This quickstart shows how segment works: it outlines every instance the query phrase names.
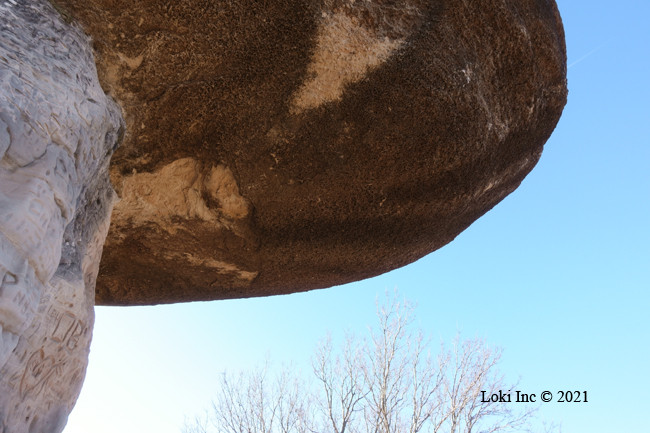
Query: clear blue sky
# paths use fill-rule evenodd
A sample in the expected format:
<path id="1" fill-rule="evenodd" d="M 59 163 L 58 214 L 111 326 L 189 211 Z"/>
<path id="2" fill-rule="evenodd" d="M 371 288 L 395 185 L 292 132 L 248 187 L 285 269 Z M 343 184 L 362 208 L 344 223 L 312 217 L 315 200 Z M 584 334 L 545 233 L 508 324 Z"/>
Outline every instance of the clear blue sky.
<path id="1" fill-rule="evenodd" d="M 375 296 L 393 288 L 418 304 L 417 317 L 422 327 L 436 337 L 450 340 L 459 329 L 467 337 L 479 336 L 505 349 L 501 370 L 514 380 L 521 376 L 520 389 L 525 392 L 587 390 L 589 404 L 544 404 L 539 416 L 562 423 L 564 433 L 647 432 L 650 382 L 650 2 L 645 0 L 604 1 L 558 0 L 567 38 L 569 65 L 569 102 L 540 162 L 519 189 L 444 248 L 405 268 L 362 282 L 308 293 L 269 298 L 137 308 L 98 308 L 87 379 L 65 433 L 179 433 L 185 415 L 192 417 L 208 406 L 221 371 L 255 366 L 268 356 L 277 362 L 308 363 L 318 340 L 329 330 L 336 336 L 348 329 L 362 331 L 373 321 Z"/>

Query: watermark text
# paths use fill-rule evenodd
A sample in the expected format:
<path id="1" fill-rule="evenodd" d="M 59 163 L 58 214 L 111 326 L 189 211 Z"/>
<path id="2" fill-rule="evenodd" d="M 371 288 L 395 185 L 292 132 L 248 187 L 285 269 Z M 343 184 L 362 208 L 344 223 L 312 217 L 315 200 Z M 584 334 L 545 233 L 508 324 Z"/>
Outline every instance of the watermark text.
<path id="1" fill-rule="evenodd" d="M 496 392 L 481 391 L 481 402 L 486 403 L 490 402 L 495 403 L 523 403 L 550 402 L 554 401 L 560 403 L 588 403 L 588 395 L 587 391 L 565 391 L 559 390 L 554 393 L 550 391 L 544 391 L 540 393 L 527 393 L 520 391 L 507 391 L 499 390 Z"/>

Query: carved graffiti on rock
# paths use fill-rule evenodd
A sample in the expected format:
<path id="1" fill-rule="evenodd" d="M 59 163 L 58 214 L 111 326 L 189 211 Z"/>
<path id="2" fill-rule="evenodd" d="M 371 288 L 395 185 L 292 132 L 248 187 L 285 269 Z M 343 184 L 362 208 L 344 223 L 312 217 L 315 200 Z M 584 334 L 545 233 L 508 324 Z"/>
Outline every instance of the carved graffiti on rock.
<path id="1" fill-rule="evenodd" d="M 32 393 L 40 394 L 47 382 L 52 376 L 63 364 L 55 360 L 54 356 L 45 356 L 44 349 L 34 352 L 27 362 L 27 366 L 22 378 L 20 385 L 20 395 L 24 398 Z"/>
<path id="2" fill-rule="evenodd" d="M 120 109 L 103 91 L 99 84 L 89 41 L 80 28 L 65 23 L 47 0 L 33 0 L 28 2 L 0 2 L 0 165 L 0 432 L 25 433 L 57 433 L 61 431 L 79 393 L 86 368 L 92 329 L 94 288 L 98 265 L 84 262 L 89 257 L 98 262 L 112 207 L 112 190 L 108 178 L 108 162 L 124 127 Z"/>
<path id="3" fill-rule="evenodd" d="M 72 313 L 68 312 L 60 313 L 53 309 L 51 309 L 52 314 L 58 317 L 56 321 L 56 325 L 52 334 L 51 339 L 53 341 L 60 344 L 64 349 L 70 353 L 78 346 L 80 338 L 86 334 L 87 330 L 87 326 Z"/>
<path id="4" fill-rule="evenodd" d="M 25 370 L 20 381 L 20 394 L 23 398 L 41 393 L 46 389 L 56 390 L 57 386 L 47 386 L 54 376 L 59 383 L 69 368 L 65 365 L 70 357 L 74 357 L 74 350 L 78 347 L 81 338 L 87 334 L 88 327 L 70 311 L 61 312 L 51 306 L 46 313 L 46 322 L 55 323 L 49 328 L 53 330 L 49 338 L 55 345 L 48 345 L 34 352 L 27 361 Z M 71 376 L 76 377 L 80 370 L 74 367 Z"/>

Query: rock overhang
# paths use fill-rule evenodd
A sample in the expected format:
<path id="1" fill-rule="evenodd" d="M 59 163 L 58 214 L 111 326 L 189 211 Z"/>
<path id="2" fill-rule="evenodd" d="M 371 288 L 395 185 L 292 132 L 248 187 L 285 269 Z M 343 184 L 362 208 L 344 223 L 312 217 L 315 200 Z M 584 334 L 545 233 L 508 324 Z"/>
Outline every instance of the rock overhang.
<path id="1" fill-rule="evenodd" d="M 517 187 L 536 162 L 566 103 L 566 56 L 562 24 L 555 3 L 547 0 L 338 1 L 181 1 L 57 0 L 60 9 L 81 23 L 93 40 L 101 84 L 122 106 L 128 130 L 111 163 L 111 181 L 122 200 L 116 204 L 100 267 L 96 295 L 97 304 L 135 305 L 269 295 L 320 288 L 366 278 L 405 265 L 445 245 Z"/>
<path id="2" fill-rule="evenodd" d="M 422 1 L 209 1 L 35 0 L 28 2 L 0 1 L 0 310 L 0 431 L 60 433 L 78 395 L 88 359 L 95 303 L 131 305 L 269 295 L 324 287 L 368 277 L 404 265 L 445 244 L 516 188 L 535 164 L 566 103 L 566 59 L 561 22 L 554 3 L 546 0 Z M 109 225 L 96 292 L 95 282 Z"/>

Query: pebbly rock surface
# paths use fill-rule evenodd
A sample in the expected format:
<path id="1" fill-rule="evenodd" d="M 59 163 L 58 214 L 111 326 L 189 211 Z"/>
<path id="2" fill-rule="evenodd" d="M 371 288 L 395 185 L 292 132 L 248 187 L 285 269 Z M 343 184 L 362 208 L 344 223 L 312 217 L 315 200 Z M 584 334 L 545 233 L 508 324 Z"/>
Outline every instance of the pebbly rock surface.
<path id="1" fill-rule="evenodd" d="M 445 245 L 515 189 L 536 163 L 561 114 L 567 96 L 564 33 L 555 1 L 549 0 L 280 0 L 276 1 L 126 0 L 55 0 L 56 7 L 65 16 L 78 21 L 93 40 L 100 80 L 105 90 L 123 106 L 127 127 L 125 139 L 111 161 L 110 176 L 120 200 L 115 207 L 98 277 L 96 299 L 98 304 L 133 305 L 271 295 L 320 288 L 370 277 L 407 264 Z"/>
<path id="2" fill-rule="evenodd" d="M 0 433 L 58 433 L 62 430 L 79 394 L 85 373 L 94 318 L 94 289 L 102 247 L 108 228 L 114 193 L 109 181 L 108 162 L 124 128 L 119 107 L 106 96 L 99 84 L 89 39 L 79 28 L 66 23 L 48 2 L 37 0 L 23 2 L 0 0 Z"/>

